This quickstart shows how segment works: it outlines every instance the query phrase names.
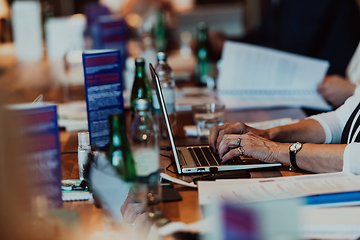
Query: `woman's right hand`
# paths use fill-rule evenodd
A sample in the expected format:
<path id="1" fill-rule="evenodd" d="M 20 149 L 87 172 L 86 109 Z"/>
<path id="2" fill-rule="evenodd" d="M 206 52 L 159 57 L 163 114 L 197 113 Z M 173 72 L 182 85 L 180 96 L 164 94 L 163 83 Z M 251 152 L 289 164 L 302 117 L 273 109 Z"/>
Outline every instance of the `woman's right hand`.
<path id="1" fill-rule="evenodd" d="M 214 152 L 218 149 L 221 142 L 225 134 L 242 134 L 250 132 L 263 137 L 268 138 L 268 134 L 267 134 L 266 130 L 262 130 L 253 128 L 241 122 L 235 122 L 237 123 L 233 123 L 220 126 L 213 127 L 210 131 L 209 137 L 208 138 L 210 147 L 211 147 Z"/>

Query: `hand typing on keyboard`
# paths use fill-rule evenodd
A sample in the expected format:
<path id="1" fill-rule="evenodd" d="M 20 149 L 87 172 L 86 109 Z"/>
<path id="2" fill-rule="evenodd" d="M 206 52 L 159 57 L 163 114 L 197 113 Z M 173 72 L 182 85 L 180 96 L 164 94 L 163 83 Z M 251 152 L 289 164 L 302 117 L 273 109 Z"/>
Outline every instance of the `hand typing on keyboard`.
<path id="1" fill-rule="evenodd" d="M 223 138 L 225 134 L 244 134 L 250 132 L 252 132 L 259 136 L 264 136 L 262 137 L 268 138 L 267 136 L 267 132 L 266 130 L 262 130 L 251 127 L 243 123 L 239 122 L 235 123 L 233 123 L 220 126 L 217 126 L 211 129 L 210 132 L 208 139 L 209 139 L 209 144 L 213 151 L 215 152 L 218 150 L 220 143 Z"/>
<path id="2" fill-rule="evenodd" d="M 344 104 L 341 108 L 344 112 L 335 111 L 317 115 L 316 118 L 307 118 L 301 121 L 295 123 L 264 129 L 257 129 L 240 122 L 215 127 L 210 130 L 209 139 L 209 143 L 214 153 L 218 151 L 221 161 L 225 162 L 234 157 L 243 155 L 254 158 L 267 163 L 278 163 L 290 165 L 290 170 L 301 169 L 317 173 L 332 172 L 342 171 L 344 166 L 351 166 L 348 164 L 356 159 L 357 150 L 348 154 L 344 154 L 349 145 L 360 141 L 360 135 L 359 131 L 352 127 L 358 119 L 353 117 L 360 112 L 359 108 L 360 90 Z M 319 119 L 326 123 L 330 122 L 334 125 L 326 125 L 335 138 L 337 144 L 324 144 L 327 140 L 328 135 Z M 334 126 L 345 126 L 342 131 L 338 131 L 338 127 Z M 346 114 L 350 118 L 345 118 Z"/>
<path id="3" fill-rule="evenodd" d="M 284 147 L 284 143 L 280 143 L 274 142 L 262 137 L 258 136 L 251 132 L 239 135 L 225 135 L 220 143 L 218 150 L 219 155 L 223 163 L 235 157 L 242 155 L 250 156 L 265 162 L 272 163 L 276 163 L 277 155 L 280 148 Z M 244 152 L 240 152 L 237 146 L 238 139 L 241 139 L 240 146 Z M 285 148 L 288 149 L 288 147 Z"/>
<path id="4" fill-rule="evenodd" d="M 225 163 L 234 158 L 244 155 L 258 159 L 264 162 L 273 163 L 277 163 L 278 156 L 277 155 L 281 149 L 288 148 L 289 144 L 280 143 L 269 140 L 268 134 L 267 130 L 260 130 L 239 122 L 215 127 L 211 129 L 209 137 L 209 143 L 214 152 L 218 153 L 221 160 L 221 164 Z"/>

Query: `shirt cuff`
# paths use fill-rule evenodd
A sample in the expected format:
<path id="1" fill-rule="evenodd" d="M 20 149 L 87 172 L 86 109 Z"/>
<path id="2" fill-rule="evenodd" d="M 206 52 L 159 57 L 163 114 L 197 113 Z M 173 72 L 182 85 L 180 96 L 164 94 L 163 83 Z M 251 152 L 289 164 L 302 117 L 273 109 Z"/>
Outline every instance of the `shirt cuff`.
<path id="1" fill-rule="evenodd" d="M 360 161 L 358 158 L 359 155 L 360 157 L 360 143 L 353 142 L 355 143 L 351 143 L 346 146 L 343 157 L 343 167 L 342 171 L 345 172 L 349 172 L 360 175 Z"/>

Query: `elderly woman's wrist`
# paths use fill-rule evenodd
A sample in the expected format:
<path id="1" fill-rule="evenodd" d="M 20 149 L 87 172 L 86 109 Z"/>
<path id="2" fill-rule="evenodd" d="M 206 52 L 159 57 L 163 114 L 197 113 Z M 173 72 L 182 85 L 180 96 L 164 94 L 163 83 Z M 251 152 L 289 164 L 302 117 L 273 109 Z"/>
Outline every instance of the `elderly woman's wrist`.
<path id="1" fill-rule="evenodd" d="M 269 128 L 271 129 L 259 130 L 262 132 L 259 135 L 267 139 L 274 141 L 276 135 L 274 129 L 275 128 Z"/>
<path id="2" fill-rule="evenodd" d="M 279 143 L 278 152 L 277 150 L 276 160 L 281 163 L 284 164 L 290 164 L 289 149 L 292 143 Z"/>

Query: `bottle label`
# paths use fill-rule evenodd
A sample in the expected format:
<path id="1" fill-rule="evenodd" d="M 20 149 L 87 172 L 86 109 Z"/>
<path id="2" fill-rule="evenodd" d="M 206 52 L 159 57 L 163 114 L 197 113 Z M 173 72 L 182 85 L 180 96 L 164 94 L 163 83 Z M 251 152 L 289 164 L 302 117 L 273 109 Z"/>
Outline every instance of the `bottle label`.
<path id="1" fill-rule="evenodd" d="M 147 176 L 159 170 L 160 166 L 159 161 L 159 153 L 158 149 L 148 148 L 136 148 L 134 149 L 133 150 L 133 156 L 134 156 L 136 172 L 138 176 Z"/>
<path id="2" fill-rule="evenodd" d="M 174 89 L 168 89 L 164 88 L 162 90 L 165 102 L 166 107 L 168 114 L 173 114 L 175 111 L 175 93 Z M 160 107 L 158 99 L 156 94 L 155 92 L 155 96 L 153 93 L 153 101 L 154 107 L 156 110 L 160 109 Z"/>
<path id="3" fill-rule="evenodd" d="M 122 158 L 122 152 L 119 150 L 115 151 L 114 151 L 112 155 L 112 165 L 115 166 L 119 166 L 121 162 Z"/>
<path id="4" fill-rule="evenodd" d="M 174 89 L 170 89 L 169 88 L 165 89 L 162 89 L 166 104 L 174 104 L 175 102 L 175 93 Z"/>
<path id="5" fill-rule="evenodd" d="M 82 180 L 84 179 L 84 176 L 85 166 L 88 162 L 88 155 L 90 152 L 90 146 L 86 146 L 83 148 L 79 147 L 78 150 L 78 157 L 79 175 L 79 179 Z"/>

